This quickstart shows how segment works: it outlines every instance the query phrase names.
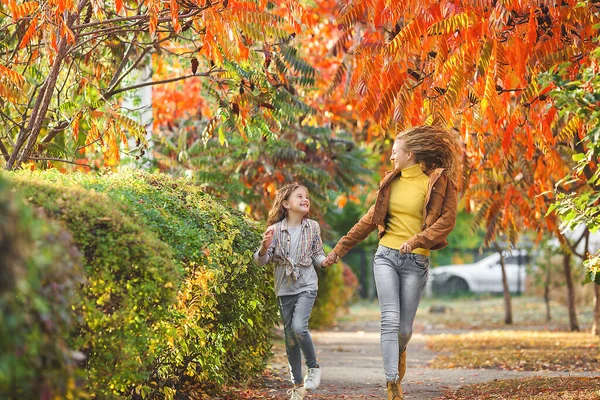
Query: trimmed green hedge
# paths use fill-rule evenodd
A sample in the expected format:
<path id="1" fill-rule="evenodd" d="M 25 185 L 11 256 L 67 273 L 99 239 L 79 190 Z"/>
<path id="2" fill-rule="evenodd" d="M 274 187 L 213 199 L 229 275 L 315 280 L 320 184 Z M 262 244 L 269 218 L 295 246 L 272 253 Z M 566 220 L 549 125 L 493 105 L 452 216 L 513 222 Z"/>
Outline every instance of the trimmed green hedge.
<path id="1" fill-rule="evenodd" d="M 64 175 L 56 171 L 3 173 L 18 195 L 33 207 L 40 209 L 54 222 L 34 228 L 34 215 L 25 207 L 11 218 L 25 227 L 11 253 L 0 234 L 0 262 L 5 254 L 20 254 L 19 269 L 9 270 L 11 283 L 19 276 L 21 284 L 3 285 L 0 290 L 3 323 L 0 329 L 0 389 L 14 391 L 15 379 L 22 383 L 18 398 L 40 397 L 28 390 L 42 390 L 30 383 L 42 380 L 50 391 L 60 397 L 133 398 L 201 398 L 204 393 L 216 393 L 224 385 L 243 382 L 262 373 L 270 353 L 272 329 L 279 321 L 273 288 L 272 268 L 255 266 L 252 260 L 264 227 L 203 192 L 188 180 L 130 170 L 117 173 Z M 342 266 L 338 265 L 320 273 L 320 290 L 311 321 L 312 326 L 324 327 L 332 324 L 338 311 L 352 294 L 342 277 Z M 54 331 L 45 332 L 36 317 L 41 303 L 45 312 L 58 322 Z M 72 243 L 52 239 L 66 229 L 80 252 L 82 269 L 78 269 Z M 83 358 L 76 375 L 73 358 Z M 60 296 L 45 287 L 62 288 Z M 20 357 L 24 348 L 29 352 L 27 357 Z M 0 196 L 0 218 L 3 210 Z"/>
<path id="2" fill-rule="evenodd" d="M 271 328 L 278 322 L 269 268 L 259 268 L 252 263 L 252 253 L 259 243 L 261 229 L 243 216 L 205 194 L 187 180 L 175 180 L 166 176 L 127 171 L 118 174 L 92 175 L 64 175 L 51 171 L 8 173 L 4 174 L 30 204 L 44 209 L 50 217 L 60 221 L 71 233 L 82 253 L 87 282 L 79 292 L 81 300 L 76 306 L 84 321 L 71 332 L 68 344 L 84 353 L 85 391 L 101 398 L 133 397 L 154 398 L 173 398 L 176 394 L 197 395 L 197 391 L 249 378 L 263 369 L 270 350 Z"/>
<path id="3" fill-rule="evenodd" d="M 71 305 L 76 303 L 77 286 L 83 282 L 79 253 L 73 245 L 69 234 L 13 197 L 6 182 L 0 179 L 0 375 L 0 399 L 70 398 L 75 384 L 75 359 L 79 355 L 70 349 L 65 339 L 77 322 L 77 314 L 72 314 Z"/>

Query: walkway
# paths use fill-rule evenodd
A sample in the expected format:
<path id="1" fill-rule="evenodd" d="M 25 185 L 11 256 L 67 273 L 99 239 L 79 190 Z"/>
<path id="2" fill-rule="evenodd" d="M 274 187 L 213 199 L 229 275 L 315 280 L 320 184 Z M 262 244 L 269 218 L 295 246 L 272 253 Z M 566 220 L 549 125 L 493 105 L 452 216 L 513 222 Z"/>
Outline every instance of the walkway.
<path id="1" fill-rule="evenodd" d="M 332 331 L 312 331 L 317 351 L 317 355 L 323 370 L 323 379 L 320 387 L 305 398 L 310 399 L 385 399 L 384 377 L 379 346 L 379 323 L 375 321 L 360 322 L 360 325 L 342 324 Z M 409 345 L 407 356 L 408 369 L 403 384 L 406 400 L 426 400 L 439 398 L 446 390 L 459 388 L 464 385 L 491 381 L 497 379 L 525 378 L 532 376 L 568 376 L 569 373 L 508 371 L 486 369 L 470 370 L 466 369 L 440 370 L 426 368 L 436 354 L 426 348 L 426 335 L 422 333 L 415 333 Z M 274 349 L 276 355 L 272 363 L 274 376 L 267 380 L 264 398 L 271 399 L 287 399 L 286 390 L 289 386 L 289 374 L 282 344 Z"/>

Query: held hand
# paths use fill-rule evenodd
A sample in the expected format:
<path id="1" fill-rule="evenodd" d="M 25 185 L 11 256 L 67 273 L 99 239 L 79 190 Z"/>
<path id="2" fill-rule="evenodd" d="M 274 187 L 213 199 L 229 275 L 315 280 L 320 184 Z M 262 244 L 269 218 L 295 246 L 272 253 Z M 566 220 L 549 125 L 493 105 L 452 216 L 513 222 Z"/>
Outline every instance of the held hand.
<path id="1" fill-rule="evenodd" d="M 264 256 L 267 252 L 267 251 L 273 240 L 274 231 L 271 227 L 271 229 L 267 229 L 263 235 L 263 238 L 261 243 L 261 247 L 259 251 L 259 256 Z"/>
<path id="2" fill-rule="evenodd" d="M 410 245 L 409 246 L 406 242 L 402 244 L 399 250 L 400 250 L 401 253 L 409 253 L 413 250 L 412 249 Z"/>
<path id="3" fill-rule="evenodd" d="M 325 259 L 321 264 L 322 267 L 325 268 L 330 266 L 339 261 L 339 257 L 334 252 L 330 252 Z"/>

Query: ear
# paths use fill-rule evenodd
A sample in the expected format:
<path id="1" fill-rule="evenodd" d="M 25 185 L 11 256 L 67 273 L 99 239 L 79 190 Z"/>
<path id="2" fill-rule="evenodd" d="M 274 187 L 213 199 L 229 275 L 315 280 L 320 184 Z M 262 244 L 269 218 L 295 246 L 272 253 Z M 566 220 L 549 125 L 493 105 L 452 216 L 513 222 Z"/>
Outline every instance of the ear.
<path id="1" fill-rule="evenodd" d="M 285 199 L 282 203 L 282 205 L 284 208 L 284 209 L 288 210 L 289 208 L 289 202 L 286 200 Z"/>

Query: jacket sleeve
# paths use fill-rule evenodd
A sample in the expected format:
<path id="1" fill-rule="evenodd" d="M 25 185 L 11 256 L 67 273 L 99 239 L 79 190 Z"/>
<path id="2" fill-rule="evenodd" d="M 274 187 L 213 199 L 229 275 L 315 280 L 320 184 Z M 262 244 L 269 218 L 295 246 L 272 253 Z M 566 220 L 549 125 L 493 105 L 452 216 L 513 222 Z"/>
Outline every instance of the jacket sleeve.
<path id="1" fill-rule="evenodd" d="M 350 230 L 346 235 L 339 240 L 333 250 L 334 253 L 341 258 L 352 248 L 369 236 L 369 234 L 377 228 L 377 225 L 372 223 L 372 219 L 376 205 L 372 205 L 368 211 Z"/>
<path id="2" fill-rule="evenodd" d="M 424 230 L 407 241 L 407 243 L 413 249 L 419 248 L 430 249 L 437 244 L 445 240 L 455 226 L 457 214 L 457 190 L 452 181 L 446 175 L 445 179 L 447 180 L 445 194 L 440 215 L 438 219 Z"/>

